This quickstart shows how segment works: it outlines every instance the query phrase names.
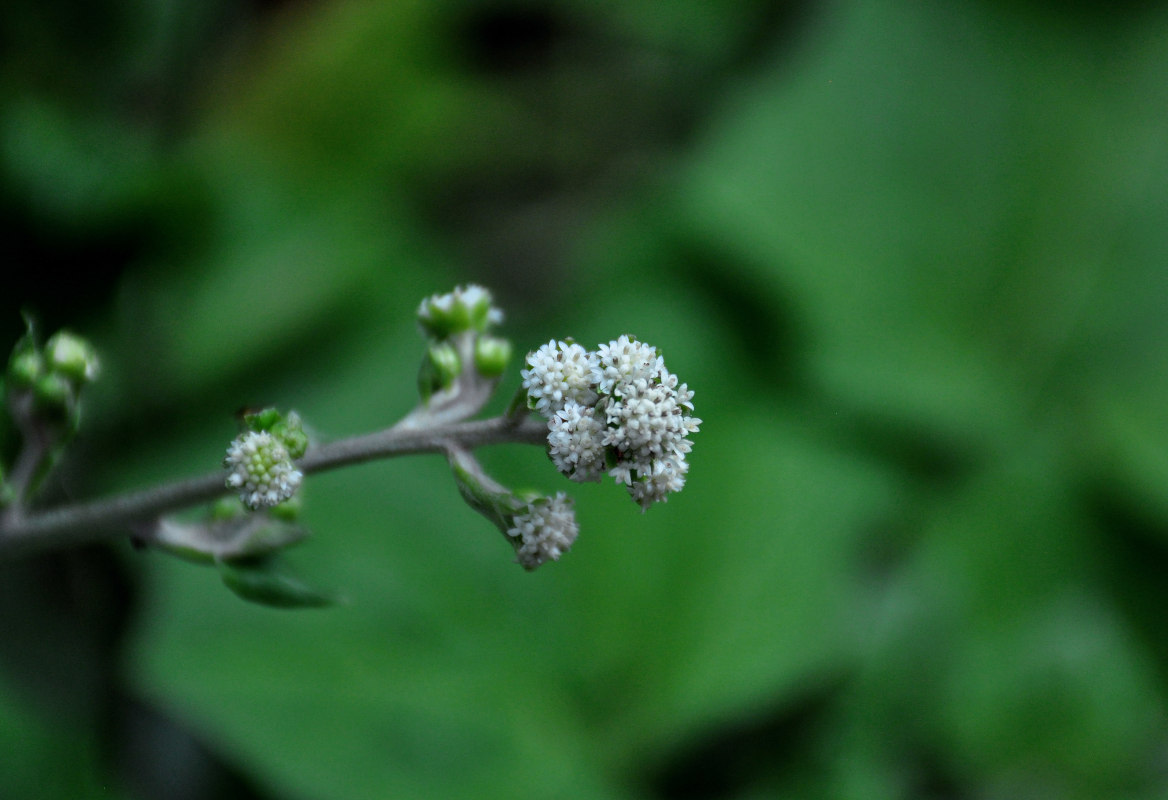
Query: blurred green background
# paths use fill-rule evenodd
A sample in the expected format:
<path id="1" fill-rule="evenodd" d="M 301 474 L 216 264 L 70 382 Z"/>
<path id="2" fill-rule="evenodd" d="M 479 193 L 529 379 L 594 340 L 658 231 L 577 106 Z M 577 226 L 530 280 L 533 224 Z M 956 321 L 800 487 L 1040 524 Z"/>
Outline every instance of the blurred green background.
<path id="1" fill-rule="evenodd" d="M 470 281 L 493 288 L 519 353 L 559 336 L 593 345 L 628 331 L 655 345 L 696 393 L 697 433 L 687 489 L 645 515 L 613 484 L 569 486 L 535 448 L 501 447 L 481 455 L 502 480 L 575 493 L 583 534 L 562 562 L 525 575 L 496 531 L 462 505 L 440 457 L 399 458 L 311 478 L 305 516 L 316 535 L 292 554 L 302 575 L 349 598 L 333 610 L 285 613 L 243 604 L 210 571 L 118 543 L 0 565 L 0 798 L 363 800 L 370 798 L 1168 798 L 1168 5 L 1154 2 L 832 0 L 364 1 L 9 0 L 0 22 L 0 225 L 8 269 L 0 329 L 14 342 L 27 307 L 49 332 L 65 324 L 96 340 L 106 365 L 56 497 L 89 497 L 208 471 L 220 461 L 240 405 L 295 407 L 325 439 L 379 429 L 409 410 L 421 344 L 411 316 L 421 297 Z M 514 364 L 494 409 L 519 380 Z"/>

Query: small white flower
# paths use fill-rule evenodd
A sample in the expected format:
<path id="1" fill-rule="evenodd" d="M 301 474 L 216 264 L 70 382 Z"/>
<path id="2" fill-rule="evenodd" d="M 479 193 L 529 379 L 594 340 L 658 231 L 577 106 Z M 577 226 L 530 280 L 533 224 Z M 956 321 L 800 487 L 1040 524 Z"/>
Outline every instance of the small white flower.
<path id="1" fill-rule="evenodd" d="M 518 540 L 517 561 L 530 571 L 550 560 L 554 561 L 570 549 L 578 534 L 578 525 L 575 518 L 572 499 L 560 491 L 552 498 L 543 498 L 527 505 L 526 511 L 511 518 L 511 526 L 506 532 L 509 537 Z"/>
<path id="2" fill-rule="evenodd" d="M 597 418 L 594 407 L 586 407 L 570 399 L 550 420 L 548 439 L 550 457 L 559 471 L 577 482 L 600 481 L 605 462 L 605 439 L 606 427 L 603 421 Z"/>
<path id="3" fill-rule="evenodd" d="M 228 449 L 224 464 L 229 472 L 224 484 L 229 488 L 239 490 L 241 501 L 252 510 L 274 506 L 292 497 L 302 482 L 303 473 L 295 467 L 287 450 L 282 443 L 268 432 L 249 431 L 237 437 Z"/>
<path id="4" fill-rule="evenodd" d="M 528 369 L 521 370 L 523 385 L 531 399 L 535 401 L 535 410 L 549 418 L 565 406 L 568 401 L 574 401 L 585 406 L 591 406 L 596 402 L 597 396 L 591 384 L 591 377 L 594 364 L 594 356 L 578 344 L 552 340 L 527 356 Z"/>
<path id="5" fill-rule="evenodd" d="M 621 462 L 612 467 L 608 473 L 616 483 L 628 486 L 633 482 L 633 465 L 627 462 Z"/>

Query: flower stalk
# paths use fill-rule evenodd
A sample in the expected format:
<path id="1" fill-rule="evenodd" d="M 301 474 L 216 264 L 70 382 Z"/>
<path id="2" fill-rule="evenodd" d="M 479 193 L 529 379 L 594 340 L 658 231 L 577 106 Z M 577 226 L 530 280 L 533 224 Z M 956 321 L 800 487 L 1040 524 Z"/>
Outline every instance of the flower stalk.
<path id="1" fill-rule="evenodd" d="M 130 529 L 138 529 L 138 541 L 149 545 L 151 523 L 162 515 L 214 500 L 234 491 L 225 485 L 223 472 L 217 472 L 96 501 L 68 505 L 26 514 L 0 523 L 0 559 L 9 559 L 116 538 Z M 547 426 L 535 419 L 519 421 L 504 417 L 444 424 L 423 429 L 394 427 L 385 430 L 322 444 L 310 449 L 295 465 L 306 475 L 379 459 L 413 454 L 444 453 L 451 444 L 466 448 L 507 443 L 543 444 Z"/>
<path id="2" fill-rule="evenodd" d="M 472 285 L 422 300 L 416 318 L 427 343 L 417 377 L 419 404 L 391 428 L 324 444 L 313 444 L 298 414 L 265 407 L 242 415 L 240 432 L 227 448 L 221 471 L 106 499 L 41 510 L 32 505 L 37 489 L 79 427 L 81 388 L 99 375 L 96 352 L 83 338 L 60 331 L 41 348 L 31 325 L 14 351 L 5 376 L 8 412 L 23 441 L 6 479 L 0 472 L 0 560 L 130 536 L 134 543 L 218 568 L 224 583 L 243 599 L 279 607 L 315 607 L 336 601 L 332 594 L 313 591 L 282 564 L 282 552 L 309 535 L 296 521 L 303 500 L 298 491 L 308 474 L 377 459 L 423 453 L 445 454 L 462 499 L 501 531 L 521 566 L 529 571 L 561 558 L 575 544 L 579 531 L 572 499 L 563 492 L 515 491 L 486 474 L 473 452 L 476 447 L 505 443 L 540 444 L 557 469 L 573 481 L 598 481 L 606 473 L 625 489 L 643 510 L 684 488 L 690 439 L 702 421 L 693 415 L 693 392 L 666 368 L 657 349 L 626 335 L 590 351 L 570 340 L 554 340 L 527 354 L 519 388 L 501 417 L 474 421 L 494 393 L 512 355 L 511 343 L 491 331 L 503 319 L 488 290 Z M 218 500 L 203 521 L 174 520 L 169 513 Z"/>

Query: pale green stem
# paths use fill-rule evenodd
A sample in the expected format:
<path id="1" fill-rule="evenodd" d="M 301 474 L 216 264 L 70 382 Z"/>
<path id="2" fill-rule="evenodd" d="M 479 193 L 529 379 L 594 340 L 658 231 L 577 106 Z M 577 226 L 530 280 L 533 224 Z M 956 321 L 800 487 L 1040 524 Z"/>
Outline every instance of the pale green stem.
<path id="1" fill-rule="evenodd" d="M 215 473 L 105 499 L 34 512 L 0 522 L 0 560 L 111 539 L 142 529 L 164 514 L 213 500 L 232 491 L 224 487 L 225 473 L 221 469 Z M 547 432 L 546 423 L 535 418 L 521 419 L 504 416 L 491 419 L 440 424 L 421 428 L 397 427 L 312 447 L 297 463 L 298 469 L 308 474 L 382 458 L 421 453 L 444 453 L 451 446 L 468 449 L 486 445 L 506 443 L 545 444 Z"/>

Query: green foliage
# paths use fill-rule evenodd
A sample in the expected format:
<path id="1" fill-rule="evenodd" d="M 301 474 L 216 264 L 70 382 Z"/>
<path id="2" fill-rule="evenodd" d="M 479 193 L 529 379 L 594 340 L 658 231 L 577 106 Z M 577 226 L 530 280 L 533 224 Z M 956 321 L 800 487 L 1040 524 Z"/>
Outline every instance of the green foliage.
<path id="1" fill-rule="evenodd" d="M 231 591 L 244 600 L 261 605 L 279 608 L 314 608 L 332 605 L 337 600 L 332 596 L 311 587 L 282 568 L 281 560 L 277 556 L 255 560 L 220 561 L 217 565 L 223 582 Z"/>
<path id="2" fill-rule="evenodd" d="M 200 98 L 190 131 L 159 166 L 110 127 L 46 123 L 86 117 L 31 101 L 5 123 L 4 168 L 31 188 L 28 203 L 49 222 L 95 214 L 94 226 L 146 205 L 159 221 L 156 248 L 130 264 L 104 322 L 110 384 L 95 384 L 83 483 L 94 492 L 146 485 L 222 459 L 222 418 L 254 395 L 298 410 L 327 437 L 389 425 L 413 405 L 417 301 L 458 281 L 488 285 L 509 316 L 501 330 L 521 351 L 569 334 L 588 346 L 626 332 L 662 347 L 668 363 L 695 391 L 701 426 L 685 490 L 642 516 L 610 484 L 571 486 L 531 447 L 479 453 L 491 475 L 576 496 L 581 535 L 572 553 L 528 576 L 512 565 L 508 545 L 464 504 L 440 457 L 391 460 L 314 477 L 302 520 L 316 535 L 295 554 L 306 581 L 340 588 L 352 602 L 316 614 L 282 615 L 219 592 L 214 574 L 176 561 L 125 553 L 147 587 L 121 675 L 132 694 L 162 709 L 274 798 L 672 797 L 912 798 L 933 796 L 1162 797 L 1168 663 L 1164 570 L 1168 568 L 1168 318 L 1164 303 L 1168 16 L 1156 5 L 1095 21 L 1036 4 L 843 2 L 810 7 L 803 28 L 766 27 L 761 3 L 609 4 L 525 4 L 559 23 L 527 53 L 536 66 L 475 66 L 455 24 L 474 4 L 328 4 L 289 11 Z M 2 796 L 88 797 L 100 768 L 83 733 L 54 727 L 4 687 Z M 53 160 L 79 149 L 83 131 L 98 131 L 107 160 Z M 30 776 L 55 753 L 72 766 L 32 796 Z M 234 565 L 225 575 L 254 595 L 258 574 Z M 38 654 L 4 652 L 16 675 Z M 497 405 L 519 378 L 510 366 Z"/>

